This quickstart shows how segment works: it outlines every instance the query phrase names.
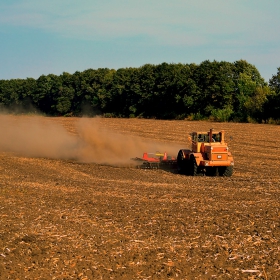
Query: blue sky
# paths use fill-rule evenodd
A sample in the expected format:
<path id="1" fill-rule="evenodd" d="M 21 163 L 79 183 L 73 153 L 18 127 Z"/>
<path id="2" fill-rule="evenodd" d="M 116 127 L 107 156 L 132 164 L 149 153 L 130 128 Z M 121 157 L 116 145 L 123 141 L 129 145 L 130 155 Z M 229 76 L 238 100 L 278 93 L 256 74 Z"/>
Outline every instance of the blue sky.
<path id="1" fill-rule="evenodd" d="M 274 0 L 162 0 L 6 0 L 1 0 L 0 7 L 0 79 L 24 78 L 29 77 L 37 78 L 41 75 L 54 74 L 58 75 L 64 72 L 72 73 L 90 68 L 96 69 L 106 67 L 116 69 L 126 67 L 139 67 L 145 64 L 176 63 L 194 63 L 198 64 L 205 60 L 212 60 L 233 62 L 237 60 L 243 59 L 256 66 L 267 82 L 276 73 L 280 63 L 280 0 Z"/>

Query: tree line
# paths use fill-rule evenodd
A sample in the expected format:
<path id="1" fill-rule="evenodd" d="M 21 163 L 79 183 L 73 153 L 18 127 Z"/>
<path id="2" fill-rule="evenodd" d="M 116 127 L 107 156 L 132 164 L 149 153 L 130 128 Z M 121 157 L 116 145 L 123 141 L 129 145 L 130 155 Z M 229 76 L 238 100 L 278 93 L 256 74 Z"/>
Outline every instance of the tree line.
<path id="1" fill-rule="evenodd" d="M 146 64 L 138 68 L 121 68 L 117 70 L 105 68 L 90 69 L 72 74 L 64 72 L 59 76 L 54 74 L 42 75 L 37 79 L 30 78 L 22 79 L 0 80 L 0 108 L 15 112 L 19 112 L 23 110 L 27 113 L 39 112 L 51 116 L 59 116 L 102 115 L 106 117 L 135 117 L 165 119 L 184 119 L 195 120 L 208 119 L 216 121 L 257 122 L 278 122 L 280 118 L 280 67 L 276 75 L 272 76 L 268 83 L 262 78 L 256 67 L 244 60 L 240 60 L 233 63 L 222 61 L 212 61 L 207 60 L 199 64 L 173 64 L 163 63 L 158 65 Z"/>

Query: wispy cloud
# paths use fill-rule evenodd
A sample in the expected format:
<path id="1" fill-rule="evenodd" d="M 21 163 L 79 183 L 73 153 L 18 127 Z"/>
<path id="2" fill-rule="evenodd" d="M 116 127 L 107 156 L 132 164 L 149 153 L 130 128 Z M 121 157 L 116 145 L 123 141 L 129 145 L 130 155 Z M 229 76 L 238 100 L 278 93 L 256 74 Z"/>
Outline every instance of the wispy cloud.
<path id="1" fill-rule="evenodd" d="M 81 70 L 91 67 L 111 67 L 116 68 L 130 66 L 138 66 L 146 63 L 177 62 L 193 62 L 198 63 L 204 60 L 218 60 L 235 61 L 242 58 L 257 66 L 267 79 L 271 77 L 271 73 L 275 73 L 278 63 L 280 44 L 280 19 L 279 15 L 280 1 L 276 0 L 265 1 L 261 0 L 154 0 L 47 0 L 0 0 L 0 38 L 1 42 L 0 65 L 0 77 L 16 77 L 37 76 L 42 73 L 60 73 L 64 71 L 72 71 Z"/>
<path id="2" fill-rule="evenodd" d="M 252 1 L 237 0 L 233 1 L 214 0 L 210 1 L 200 0 L 177 0 L 173 1 L 159 0 L 150 1 L 146 0 L 121 0 L 117 1 L 95 0 L 83 0 L 77 1 L 71 0 L 49 1 L 25 0 L 13 2 L 13 4 L 0 4 L 0 22 L 6 24 L 24 26 L 31 28 L 41 29 L 47 32 L 54 32 L 62 36 L 91 40 L 103 40 L 124 37 L 141 36 L 154 42 L 158 42 L 173 45 L 203 45 L 218 40 L 225 44 L 242 45 L 244 40 L 250 36 L 250 43 L 254 44 L 259 40 L 276 40 L 276 35 L 268 30 L 268 24 L 273 18 L 272 11 L 267 12 L 262 8 L 268 4 L 258 0 Z"/>

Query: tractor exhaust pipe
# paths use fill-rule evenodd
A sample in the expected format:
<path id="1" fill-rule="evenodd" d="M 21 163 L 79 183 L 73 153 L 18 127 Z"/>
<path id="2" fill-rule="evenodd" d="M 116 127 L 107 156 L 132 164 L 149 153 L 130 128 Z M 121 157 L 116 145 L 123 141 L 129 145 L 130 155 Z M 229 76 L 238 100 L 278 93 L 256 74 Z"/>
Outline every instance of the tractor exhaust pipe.
<path id="1" fill-rule="evenodd" d="M 221 130 L 221 144 L 224 144 L 225 142 L 225 134 L 224 130 Z"/>
<path id="2" fill-rule="evenodd" d="M 210 130 L 209 137 L 209 143 L 213 142 L 212 141 L 213 130 L 215 129 L 211 128 Z"/>

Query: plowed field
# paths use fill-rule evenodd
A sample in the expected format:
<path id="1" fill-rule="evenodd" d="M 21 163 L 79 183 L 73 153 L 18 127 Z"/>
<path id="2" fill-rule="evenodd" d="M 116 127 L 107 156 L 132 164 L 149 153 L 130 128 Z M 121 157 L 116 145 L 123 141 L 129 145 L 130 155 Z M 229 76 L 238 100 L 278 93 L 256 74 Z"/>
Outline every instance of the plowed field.
<path id="1" fill-rule="evenodd" d="M 86 119 L 86 125 L 79 125 L 81 120 L 76 118 L 57 118 L 1 116 L 0 153 L 0 279 L 195 279 L 280 279 L 280 127 L 272 125 L 129 119 Z M 180 148 L 189 148 L 187 133 L 198 130 L 208 130 L 212 127 L 217 130 L 222 129 L 226 130 L 226 140 L 235 159 L 234 175 L 230 178 L 201 176 L 193 177 L 185 176 L 164 170 L 151 170 L 137 169 L 128 163 L 132 155 L 142 157 L 143 149 L 169 149 L 173 154 Z"/>

